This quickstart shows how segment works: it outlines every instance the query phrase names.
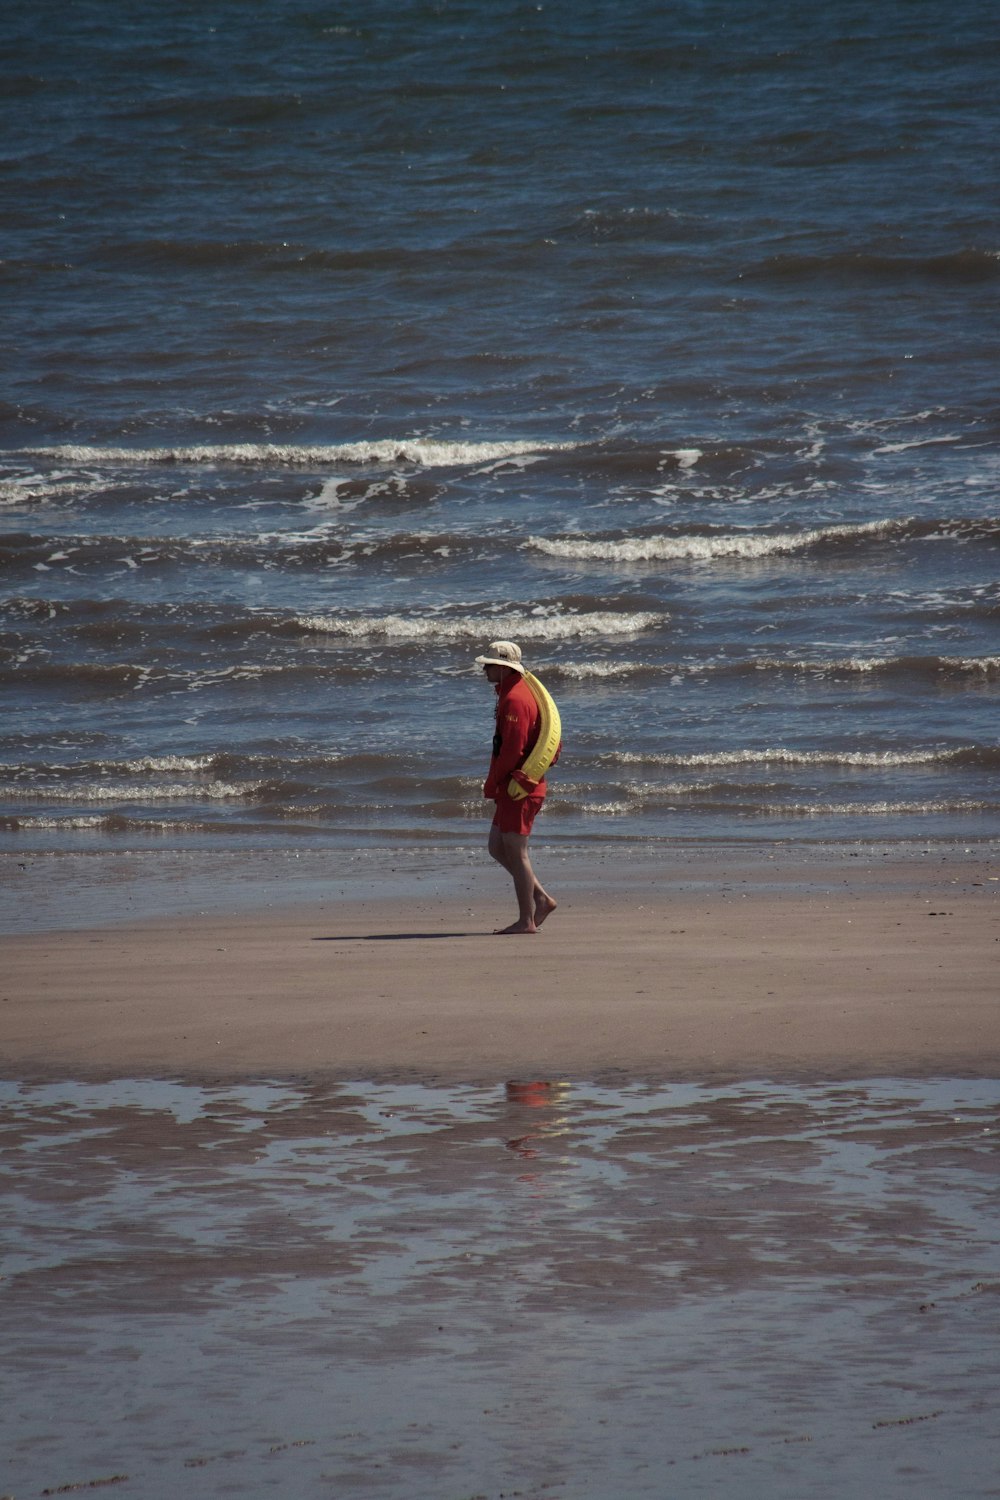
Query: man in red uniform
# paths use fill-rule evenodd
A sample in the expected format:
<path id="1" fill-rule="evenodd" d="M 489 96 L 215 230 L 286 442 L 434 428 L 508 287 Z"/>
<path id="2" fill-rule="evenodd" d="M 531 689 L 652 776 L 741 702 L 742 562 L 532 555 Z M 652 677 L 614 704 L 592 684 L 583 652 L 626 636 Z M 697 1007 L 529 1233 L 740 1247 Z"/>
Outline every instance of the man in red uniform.
<path id="1" fill-rule="evenodd" d="M 558 903 L 545 891 L 535 875 L 527 852 L 528 837 L 547 790 L 544 777 L 524 799 L 513 800 L 506 791 L 512 772 L 521 767 L 538 738 L 541 714 L 533 694 L 524 682 L 520 648 L 514 642 L 498 641 L 489 644 L 487 653 L 475 659 L 497 692 L 496 727 L 489 773 L 483 788 L 484 798 L 495 800 L 496 810 L 488 842 L 489 853 L 512 876 L 519 907 L 518 920 L 495 933 L 506 935 L 534 934 L 556 907 Z"/>

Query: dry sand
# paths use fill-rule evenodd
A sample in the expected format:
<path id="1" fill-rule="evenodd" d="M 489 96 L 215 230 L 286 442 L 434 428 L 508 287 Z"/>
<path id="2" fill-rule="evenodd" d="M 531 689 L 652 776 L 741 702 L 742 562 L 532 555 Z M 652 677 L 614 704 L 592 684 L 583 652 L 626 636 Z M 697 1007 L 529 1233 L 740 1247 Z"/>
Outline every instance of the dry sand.
<path id="1" fill-rule="evenodd" d="M 492 925 L 510 918 L 508 889 L 497 875 L 495 903 L 463 904 L 449 896 L 339 902 L 275 912 L 148 921 L 120 928 L 7 937 L 0 942 L 0 1065 L 7 1074 L 245 1076 L 321 1074 L 344 1078 L 403 1076 L 475 1082 L 503 1077 L 752 1077 L 997 1076 L 1000 1065 L 998 881 L 987 854 L 956 861 L 921 861 L 907 855 L 877 865 L 842 856 L 797 872 L 789 855 L 776 882 L 773 863 L 743 870 L 738 880 L 688 878 L 681 889 L 628 879 L 606 894 L 572 888 L 537 937 L 493 937 Z"/>

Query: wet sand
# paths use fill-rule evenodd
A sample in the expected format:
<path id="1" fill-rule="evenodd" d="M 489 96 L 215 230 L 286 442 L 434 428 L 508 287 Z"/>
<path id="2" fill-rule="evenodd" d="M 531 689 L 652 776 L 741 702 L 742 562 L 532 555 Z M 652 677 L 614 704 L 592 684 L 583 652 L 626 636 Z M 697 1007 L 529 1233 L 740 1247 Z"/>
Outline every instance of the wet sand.
<path id="1" fill-rule="evenodd" d="M 21 1496 L 116 1486 L 145 1500 L 234 1495 L 369 1496 L 400 1500 L 521 1495 L 529 1500 L 662 1500 L 662 1496 L 853 1500 L 995 1495 L 1000 1446 L 997 1309 L 1000 1304 L 1000 1084 L 979 1080 L 834 1084 L 421 1086 L 417 1084 L 196 1085 L 123 1081 L 0 1086 L 7 1210 L 2 1304 L 7 1391 L 0 1415 L 0 1492 Z"/>
<path id="2" fill-rule="evenodd" d="M 536 937 L 493 937 L 492 925 L 511 919 L 509 889 L 501 877 L 477 870 L 472 897 L 445 891 L 143 921 L 120 926 L 13 935 L 0 940 L 2 1067 L 9 1074 L 248 1076 L 326 1075 L 487 1081 L 528 1074 L 549 1077 L 832 1077 L 934 1074 L 1000 1076 L 1000 932 L 997 867 L 985 853 L 926 860 L 904 853 L 874 861 L 844 853 L 823 861 L 746 859 L 732 868 L 689 863 L 675 882 L 620 870 L 602 894 L 569 881 L 559 909 Z"/>

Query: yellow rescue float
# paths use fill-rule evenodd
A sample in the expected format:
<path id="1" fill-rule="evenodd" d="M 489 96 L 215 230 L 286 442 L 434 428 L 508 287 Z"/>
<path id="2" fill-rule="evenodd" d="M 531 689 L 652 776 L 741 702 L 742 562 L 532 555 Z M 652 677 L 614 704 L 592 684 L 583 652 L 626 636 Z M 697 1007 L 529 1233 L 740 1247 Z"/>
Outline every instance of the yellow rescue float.
<path id="1" fill-rule="evenodd" d="M 552 697 L 539 679 L 533 673 L 523 670 L 522 676 L 538 705 L 540 713 L 540 726 L 538 736 L 522 767 L 512 773 L 507 790 L 512 800 L 520 800 L 529 795 L 543 778 L 557 759 L 561 745 L 561 721 L 558 709 Z"/>

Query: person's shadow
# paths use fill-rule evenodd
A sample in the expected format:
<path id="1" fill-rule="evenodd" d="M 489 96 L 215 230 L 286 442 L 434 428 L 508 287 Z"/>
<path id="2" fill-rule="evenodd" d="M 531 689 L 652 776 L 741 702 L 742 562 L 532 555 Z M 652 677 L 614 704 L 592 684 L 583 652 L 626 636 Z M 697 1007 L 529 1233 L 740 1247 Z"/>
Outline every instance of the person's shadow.
<path id="1" fill-rule="evenodd" d="M 480 931 L 448 932 L 429 932 L 342 934 L 316 937 L 311 940 L 318 942 L 400 941 L 469 938 L 479 938 L 485 934 Z"/>

